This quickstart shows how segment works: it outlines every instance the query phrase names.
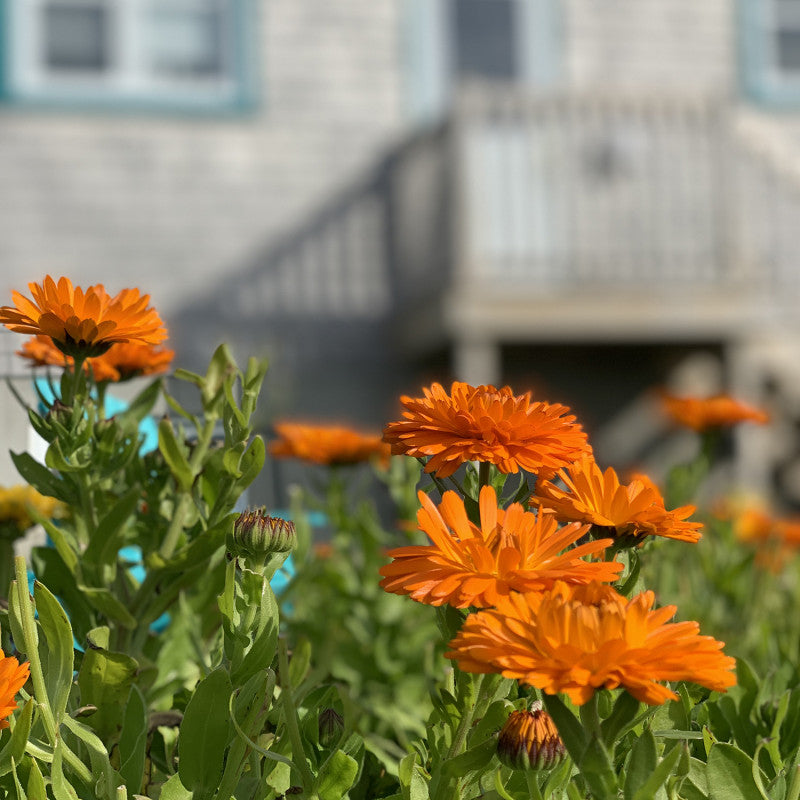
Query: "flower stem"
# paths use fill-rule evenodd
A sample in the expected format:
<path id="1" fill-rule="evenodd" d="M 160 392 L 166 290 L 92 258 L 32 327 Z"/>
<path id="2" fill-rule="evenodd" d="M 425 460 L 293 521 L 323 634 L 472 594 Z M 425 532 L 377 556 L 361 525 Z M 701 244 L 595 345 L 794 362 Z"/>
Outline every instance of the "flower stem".
<path id="1" fill-rule="evenodd" d="M 538 784 L 538 773 L 528 769 L 525 773 L 526 779 L 530 800 L 544 800 Z"/>
<path id="2" fill-rule="evenodd" d="M 595 736 L 601 743 L 603 740 L 601 724 L 598 708 L 598 696 L 596 691 L 592 696 L 589 701 L 580 706 L 580 718 L 584 728 L 590 736 Z"/>
<path id="3" fill-rule="evenodd" d="M 279 679 L 281 690 L 280 697 L 284 712 L 284 716 L 292 747 L 292 759 L 300 772 L 303 786 L 305 793 L 311 793 L 315 781 L 307 763 L 298 724 L 297 713 L 292 694 L 288 662 L 287 643 L 285 638 L 279 636 L 278 645 Z M 316 797 L 315 793 L 309 797 Z"/>

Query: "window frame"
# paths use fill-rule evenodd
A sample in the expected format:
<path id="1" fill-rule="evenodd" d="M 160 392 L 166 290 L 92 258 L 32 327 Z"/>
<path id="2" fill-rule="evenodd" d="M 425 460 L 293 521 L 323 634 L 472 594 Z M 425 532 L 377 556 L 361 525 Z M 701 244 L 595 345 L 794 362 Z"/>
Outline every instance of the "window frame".
<path id="1" fill-rule="evenodd" d="M 760 104 L 781 108 L 800 108 L 800 68 L 789 71 L 780 67 L 777 34 L 781 27 L 777 0 L 738 0 L 739 26 L 739 64 L 740 84 L 746 96 Z M 800 6 L 799 2 L 796 22 L 789 29 L 800 33 Z"/>
<path id="2" fill-rule="evenodd" d="M 254 62 L 258 24 L 254 24 L 258 0 L 215 0 L 226 20 L 228 45 L 226 74 L 220 79 L 173 78 L 160 81 L 144 69 L 142 61 L 146 8 L 144 4 L 153 0 L 68 0 L 73 4 L 104 5 L 109 8 L 110 47 L 113 66 L 107 75 L 94 75 L 79 72 L 61 77 L 47 72 L 42 45 L 45 29 L 38 15 L 50 0 L 0 0 L 0 41 L 7 44 L 0 68 L 0 97 L 5 102 L 28 107 L 177 111 L 215 114 L 248 111 L 255 105 L 256 89 Z M 22 41 L 30 43 L 26 51 L 19 46 Z"/>

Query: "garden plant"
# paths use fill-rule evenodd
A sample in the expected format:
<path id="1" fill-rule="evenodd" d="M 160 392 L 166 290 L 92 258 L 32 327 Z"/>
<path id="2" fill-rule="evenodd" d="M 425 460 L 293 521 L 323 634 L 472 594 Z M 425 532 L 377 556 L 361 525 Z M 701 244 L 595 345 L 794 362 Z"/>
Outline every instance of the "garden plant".
<path id="1" fill-rule="evenodd" d="M 19 354 L 46 374 L 48 389 L 19 411 L 47 445 L 43 462 L 22 451 L 11 456 L 24 484 L 0 492 L 0 797 L 39 800 L 151 798 L 165 800 L 479 800 L 622 798 L 626 800 L 798 800 L 800 796 L 800 624 L 797 616 L 799 523 L 729 499 L 724 509 L 693 506 L 715 461 L 718 443 L 732 425 L 765 423 L 764 413 L 728 398 L 664 400 L 673 418 L 697 432 L 696 458 L 672 466 L 663 491 L 645 474 L 625 476 L 597 463 L 588 436 L 569 408 L 505 387 L 433 384 L 416 397 L 401 397 L 398 418 L 376 435 L 337 425 L 281 421 L 270 448 L 257 431 L 257 402 L 268 364 L 253 357 L 242 370 L 222 344 L 203 375 L 175 368 L 172 378 L 193 386 L 195 402 L 178 403 L 162 377 L 174 360 L 163 321 L 137 288 L 110 295 L 100 284 L 83 289 L 49 276 L 0 309 L 0 323 L 22 335 Z M 240 503 L 268 459 L 295 458 L 307 466 L 307 480 L 293 488 L 288 512 Z M 108 413 L 108 386 L 135 378 L 142 385 L 124 410 Z M 26 560 L 12 550 L 33 523 L 42 526 L 49 540 Z M 146 421 L 157 427 L 157 446 L 142 433 Z M 156 423 L 153 408 L 169 409 Z"/>

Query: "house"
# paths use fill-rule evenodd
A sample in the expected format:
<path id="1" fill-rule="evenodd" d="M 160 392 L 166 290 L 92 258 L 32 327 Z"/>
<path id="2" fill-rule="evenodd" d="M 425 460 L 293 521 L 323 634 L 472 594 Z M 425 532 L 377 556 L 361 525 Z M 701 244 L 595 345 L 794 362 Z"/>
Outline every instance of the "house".
<path id="1" fill-rule="evenodd" d="M 338 416 L 378 425 L 393 415 L 395 394 L 447 376 L 537 388 L 583 412 L 608 458 L 642 459 L 653 441 L 641 414 L 648 385 L 691 371 L 698 355 L 716 364 L 721 386 L 797 415 L 800 271 L 795 261 L 800 188 L 800 0 L 334 0 L 1 0 L 3 60 L 0 76 L 0 256 L 7 291 L 49 273 L 115 288 L 135 284 L 148 292 L 168 323 L 181 365 L 200 369 L 219 340 L 231 341 L 237 355 L 266 354 L 273 360 L 263 410 L 265 423 L 278 415 Z M 737 460 L 740 478 L 765 489 L 778 481 L 783 496 L 800 503 L 788 422 L 778 454 L 767 431 L 743 431 Z"/>

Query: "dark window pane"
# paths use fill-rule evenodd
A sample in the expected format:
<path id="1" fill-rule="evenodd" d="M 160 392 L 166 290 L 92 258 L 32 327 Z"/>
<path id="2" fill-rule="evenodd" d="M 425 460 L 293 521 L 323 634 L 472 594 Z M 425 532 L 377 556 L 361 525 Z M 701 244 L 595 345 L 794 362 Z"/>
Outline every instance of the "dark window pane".
<path id="1" fill-rule="evenodd" d="M 176 6 L 171 8 L 162 0 L 160 4 L 153 7 L 148 26 L 151 65 L 156 73 L 176 77 L 211 77 L 221 75 L 224 71 L 224 21 L 222 12 L 216 5 Z"/>
<path id="2" fill-rule="evenodd" d="M 780 69 L 785 71 L 796 72 L 800 71 L 800 30 L 778 30 L 777 37 L 778 65 Z"/>
<path id="3" fill-rule="evenodd" d="M 81 4 L 58 3 L 44 6 L 44 60 L 46 65 L 53 70 L 103 71 L 109 66 L 107 37 L 108 17 L 106 9 L 100 6 L 92 6 Z"/>
<path id="4" fill-rule="evenodd" d="M 454 12 L 456 69 L 462 75 L 507 79 L 515 78 L 518 72 L 515 48 L 514 21 L 514 0 L 455 0 Z"/>

